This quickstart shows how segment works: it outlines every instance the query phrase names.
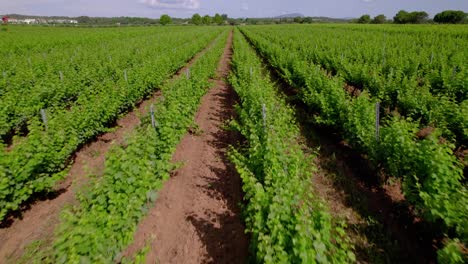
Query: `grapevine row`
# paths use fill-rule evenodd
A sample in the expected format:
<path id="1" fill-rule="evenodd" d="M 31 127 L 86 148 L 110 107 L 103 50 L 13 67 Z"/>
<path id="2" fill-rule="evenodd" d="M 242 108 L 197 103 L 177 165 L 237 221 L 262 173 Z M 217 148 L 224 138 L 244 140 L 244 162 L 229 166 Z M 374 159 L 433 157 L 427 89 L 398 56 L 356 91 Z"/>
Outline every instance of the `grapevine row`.
<path id="1" fill-rule="evenodd" d="M 285 27 L 253 28 L 249 30 L 278 45 L 279 47 L 302 60 L 321 66 L 329 73 L 340 76 L 344 79 L 350 92 L 368 91 L 373 98 L 378 98 L 387 114 L 393 113 L 402 115 L 419 121 L 421 127 L 434 126 L 440 129 L 443 137 L 459 146 L 468 146 L 468 72 L 465 63 L 468 59 L 467 50 L 460 47 L 467 45 L 468 33 L 461 29 L 456 34 L 448 34 L 440 29 L 435 29 L 429 34 L 422 29 L 418 32 L 411 32 L 401 29 L 397 32 L 390 27 L 379 27 L 378 30 L 361 28 L 357 30 L 352 26 L 329 27 L 323 26 L 283 26 Z"/>
<path id="2" fill-rule="evenodd" d="M 103 86 L 117 85 L 123 81 L 144 87 L 150 87 L 155 84 L 150 71 L 141 71 L 153 63 L 152 60 L 158 60 L 191 45 L 191 40 L 205 31 L 197 30 L 188 31 L 183 33 L 179 29 L 168 32 L 162 30 L 134 36 L 132 30 L 116 36 L 110 32 L 89 32 L 84 37 L 77 38 L 71 43 L 78 42 L 83 38 L 88 39 L 94 37 L 93 41 L 71 47 L 67 45 L 56 45 L 52 51 L 47 47 L 43 47 L 45 51 L 28 54 L 27 50 L 22 54 L 6 55 L 0 58 L 2 77 L 0 83 L 0 136 L 7 141 L 13 135 L 27 134 L 29 119 L 39 116 L 40 109 L 46 109 L 50 112 L 70 108 L 100 91 Z M 41 42 L 35 45 L 43 46 Z"/>
<path id="3" fill-rule="evenodd" d="M 48 121 L 46 128 L 40 117 L 32 118 L 28 126 L 29 132 L 28 136 L 17 142 L 11 151 L 0 150 L 0 220 L 3 220 L 7 213 L 18 209 L 20 205 L 34 194 L 50 190 L 58 179 L 63 178 L 71 155 L 82 145 L 95 136 L 108 130 L 108 126 L 112 124 L 118 117 L 122 113 L 129 109 L 137 102 L 154 91 L 160 84 L 211 41 L 221 31 L 219 30 L 208 31 L 191 44 L 179 50 L 171 50 L 167 53 L 152 54 L 151 59 L 140 58 L 146 62 L 130 71 L 131 81 L 126 81 L 123 77 L 119 77 L 114 81 L 101 83 L 89 96 L 82 97 L 69 109 L 55 109 L 47 114 Z M 162 44 L 168 49 L 170 43 Z"/>
<path id="4" fill-rule="evenodd" d="M 121 253 L 132 241 L 138 223 L 151 207 L 157 196 L 157 191 L 169 176 L 170 171 L 174 168 L 171 159 L 177 145 L 193 121 L 193 117 L 198 108 L 201 98 L 212 84 L 208 80 L 214 76 L 227 39 L 227 30 L 223 30 L 213 46 L 191 66 L 189 79 L 184 75 L 173 81 L 161 87 L 163 98 L 155 104 L 155 128 L 153 126 L 149 115 L 144 118 L 140 127 L 134 132 L 123 146 L 118 146 L 111 150 L 107 156 L 103 176 L 92 181 L 90 185 L 91 189 L 83 191 L 79 196 L 80 205 L 64 211 L 61 224 L 58 229 L 54 244 L 53 253 L 48 256 L 48 261 L 55 263 L 81 263 L 85 262 L 100 263 L 109 263 L 121 260 Z"/>
<path id="5" fill-rule="evenodd" d="M 419 125 L 413 121 L 399 117 L 390 117 L 385 119 L 380 129 L 380 139 L 375 139 L 376 129 L 375 104 L 377 100 L 364 91 L 359 97 L 352 97 L 345 91 L 342 79 L 337 77 L 329 77 L 322 71 L 321 67 L 303 59 L 295 51 L 284 52 L 284 48 L 280 45 L 254 33 L 248 29 L 241 30 L 259 51 L 278 71 L 282 77 L 298 89 L 298 98 L 307 106 L 307 110 L 316 123 L 333 127 L 340 132 L 350 145 L 366 154 L 373 163 L 384 168 L 391 175 L 401 177 L 403 184 L 403 191 L 407 200 L 414 205 L 418 213 L 433 223 L 442 223 L 447 233 L 453 233 L 465 243 L 468 236 L 466 223 L 468 222 L 467 208 L 468 200 L 468 193 L 465 186 L 461 182 L 463 177 L 462 166 L 453 153 L 453 145 L 439 141 L 440 131 L 436 129 L 427 138 L 417 138 Z M 456 258 L 460 257 L 461 252 L 455 252 Z"/>
<path id="6" fill-rule="evenodd" d="M 247 146 L 238 149 L 231 148 L 230 157 L 241 177 L 247 203 L 245 210 L 247 231 L 251 234 L 251 250 L 257 263 L 348 263 L 356 260 L 342 227 L 334 225 L 330 214 L 324 204 L 313 194 L 310 179 L 314 167 L 310 167 L 311 157 L 306 157 L 298 144 L 299 130 L 295 123 L 292 109 L 288 107 L 283 99 L 279 97 L 272 82 L 262 73 L 264 70 L 259 59 L 241 34 L 237 30 L 234 41 L 233 71 L 230 82 L 240 98 L 240 104 L 237 108 L 239 121 L 232 124 L 247 140 Z"/>

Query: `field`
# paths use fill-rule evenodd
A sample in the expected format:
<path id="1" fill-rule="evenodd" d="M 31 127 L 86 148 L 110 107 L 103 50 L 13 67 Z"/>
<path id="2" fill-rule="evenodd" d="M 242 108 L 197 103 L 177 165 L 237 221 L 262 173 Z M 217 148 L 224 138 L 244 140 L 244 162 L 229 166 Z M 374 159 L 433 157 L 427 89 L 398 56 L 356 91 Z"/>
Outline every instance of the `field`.
<path id="1" fill-rule="evenodd" d="M 11 26 L 0 32 L 0 238 L 0 263 L 168 263 L 244 263 L 248 261 L 262 263 L 466 263 L 468 256 L 468 194 L 466 189 L 468 142 L 468 27 L 464 25 L 395 25 L 297 24 L 229 27 L 192 26 L 85 28 Z"/>

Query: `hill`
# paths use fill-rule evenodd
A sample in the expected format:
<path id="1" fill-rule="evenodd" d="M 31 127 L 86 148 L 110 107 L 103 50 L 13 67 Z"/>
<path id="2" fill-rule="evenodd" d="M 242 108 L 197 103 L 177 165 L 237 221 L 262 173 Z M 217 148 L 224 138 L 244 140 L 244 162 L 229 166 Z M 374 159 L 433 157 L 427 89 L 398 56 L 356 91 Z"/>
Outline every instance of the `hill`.
<path id="1" fill-rule="evenodd" d="M 300 17 L 304 17 L 304 15 L 300 13 L 289 13 L 291 14 L 286 14 L 274 17 L 275 18 L 291 18 Z"/>

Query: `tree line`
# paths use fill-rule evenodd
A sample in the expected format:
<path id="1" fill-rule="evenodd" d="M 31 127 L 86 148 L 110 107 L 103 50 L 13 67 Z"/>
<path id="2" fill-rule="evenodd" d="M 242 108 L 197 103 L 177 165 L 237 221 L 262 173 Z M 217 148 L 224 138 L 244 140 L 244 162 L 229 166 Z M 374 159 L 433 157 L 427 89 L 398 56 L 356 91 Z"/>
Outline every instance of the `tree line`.
<path id="1" fill-rule="evenodd" d="M 370 15 L 366 14 L 357 19 L 350 20 L 348 19 L 337 19 L 325 17 L 304 17 L 300 16 L 296 17 L 272 18 L 230 18 L 225 14 L 215 14 L 214 16 L 195 14 L 190 18 L 173 18 L 166 14 L 162 15 L 159 19 L 155 18 L 131 17 L 90 17 L 86 16 L 74 17 L 63 17 L 26 16 L 17 14 L 5 15 L 14 18 L 43 18 L 47 19 L 51 18 L 58 19 L 76 19 L 80 25 L 155 25 L 180 24 L 207 25 L 219 25 L 228 24 L 232 25 L 249 24 L 279 24 L 302 23 L 344 23 L 381 24 L 388 23 L 403 24 L 438 23 L 449 23 L 453 24 L 462 23 L 468 23 L 467 15 L 464 11 L 456 10 L 446 10 L 435 15 L 433 19 L 429 19 L 429 15 L 423 11 L 408 12 L 404 10 L 400 10 L 392 19 L 387 19 L 386 15 L 380 14 L 372 18 Z"/>
<path id="2" fill-rule="evenodd" d="M 401 10 L 393 17 L 393 23 L 398 24 L 419 24 L 432 22 L 431 21 L 427 12 L 421 11 L 408 12 L 404 10 Z M 455 24 L 466 23 L 468 22 L 467 17 L 468 14 L 463 11 L 459 10 L 446 10 L 435 15 L 432 21 L 436 23 L 449 24 Z M 353 22 L 364 24 L 368 24 L 371 23 L 376 24 L 391 23 L 392 21 L 387 19 L 383 14 L 378 15 L 372 18 L 367 13 Z"/>
<path id="3" fill-rule="evenodd" d="M 0 18 L 5 17 L 20 19 L 32 18 L 33 19 L 72 19 L 77 20 L 79 24 L 84 25 L 154 25 L 162 24 L 164 25 L 171 24 L 193 24 L 198 25 L 225 24 L 226 22 L 230 23 L 230 18 L 225 14 L 216 14 L 213 16 L 206 15 L 202 16 L 195 14 L 190 18 L 174 18 L 167 15 L 163 15 L 159 18 L 131 17 L 97 17 L 81 16 L 77 17 L 57 16 L 29 16 L 17 14 L 8 14 L 4 15 L 0 15 Z"/>
<path id="4" fill-rule="evenodd" d="M 188 22 L 195 25 L 211 25 L 213 24 L 220 25 L 228 23 L 228 17 L 225 13 L 221 15 L 217 13 L 212 17 L 208 15 L 201 16 L 201 15 L 197 13 L 192 16 L 190 20 L 186 21 Z M 163 25 L 171 24 L 173 22 L 171 17 L 166 14 L 162 14 L 159 20 L 159 23 Z"/>

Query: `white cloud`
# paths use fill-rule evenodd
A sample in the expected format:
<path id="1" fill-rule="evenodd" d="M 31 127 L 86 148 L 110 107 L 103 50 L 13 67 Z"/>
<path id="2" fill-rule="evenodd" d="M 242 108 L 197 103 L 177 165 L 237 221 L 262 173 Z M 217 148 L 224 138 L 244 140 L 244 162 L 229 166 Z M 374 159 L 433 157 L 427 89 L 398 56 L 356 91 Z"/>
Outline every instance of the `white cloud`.
<path id="1" fill-rule="evenodd" d="M 140 2 L 148 6 L 156 8 L 169 9 L 199 9 L 200 7 L 200 0 L 140 0 Z"/>

